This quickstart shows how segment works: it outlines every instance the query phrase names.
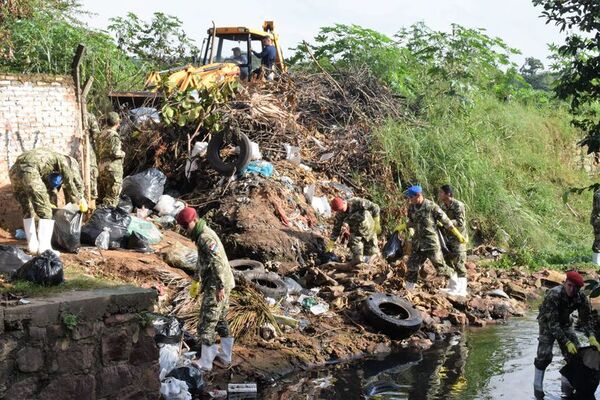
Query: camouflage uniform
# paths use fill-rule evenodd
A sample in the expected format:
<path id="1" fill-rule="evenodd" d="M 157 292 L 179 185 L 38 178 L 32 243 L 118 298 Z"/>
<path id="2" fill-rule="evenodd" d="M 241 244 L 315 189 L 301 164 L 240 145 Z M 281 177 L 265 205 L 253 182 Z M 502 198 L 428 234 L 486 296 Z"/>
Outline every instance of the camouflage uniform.
<path id="1" fill-rule="evenodd" d="M 424 202 L 419 206 L 411 204 L 408 210 L 408 226 L 414 229 L 414 234 L 411 239 L 412 251 L 408 261 L 408 268 L 407 281 L 412 282 L 417 282 L 419 270 L 428 258 L 440 274 L 451 276 L 453 270 L 447 267 L 445 263 L 438 234 L 438 230 L 437 221 L 441 222 L 448 229 L 453 226 L 452 222 L 440 207 L 431 200 L 424 199 Z"/>
<path id="2" fill-rule="evenodd" d="M 572 326 L 571 315 L 573 311 L 578 310 L 579 318 L 584 331 L 588 337 L 593 333 L 592 328 L 590 315 L 591 309 L 590 303 L 586 295 L 580 291 L 573 298 L 568 297 L 563 286 L 561 285 L 548 290 L 546 294 L 544 300 L 539 309 L 538 321 L 539 325 L 539 333 L 537 353 L 534 364 L 537 369 L 544 370 L 551 363 L 553 355 L 552 352 L 554 341 L 557 340 L 564 358 L 568 357 L 566 346 L 567 341 L 572 341 L 578 348 L 580 344 Z"/>
<path id="3" fill-rule="evenodd" d="M 95 142 L 100 132 L 100 128 L 96 118 L 93 114 L 89 113 L 87 115 L 87 129 L 89 137 L 89 151 L 90 173 L 90 194 L 92 199 L 96 199 L 98 196 L 97 179 L 98 181 L 98 167 L 96 154 L 97 148 L 96 150 Z"/>
<path id="4" fill-rule="evenodd" d="M 466 270 L 465 266 L 466 260 L 466 243 L 461 243 L 452 233 L 444 235 L 449 253 L 445 258 L 446 263 L 456 271 L 458 277 L 466 277 Z M 464 203 L 452 198 L 449 205 L 442 203 L 441 208 L 446 214 L 453 224 L 465 239 L 467 238 L 465 210 Z"/>
<path id="5" fill-rule="evenodd" d="M 196 243 L 198 250 L 198 260 L 197 264 L 199 280 L 202 286 L 202 302 L 198 327 L 198 335 L 204 345 L 210 346 L 216 343 L 217 332 L 221 338 L 230 337 L 229 327 L 226 317 L 229 307 L 229 296 L 231 291 L 235 286 L 233 274 L 223 246 L 217 234 L 203 222 L 198 222 L 192 234 L 192 238 Z M 225 297 L 221 302 L 216 302 L 216 294 L 220 289 L 224 289 Z"/>
<path id="6" fill-rule="evenodd" d="M 121 142 L 120 137 L 116 129 L 105 129 L 99 135 L 96 142 L 97 154 L 99 162 L 98 189 L 98 196 L 99 204 L 110 206 L 116 206 L 118 203 L 123 177 L 123 163 L 124 153 L 121 148 Z"/>
<path id="7" fill-rule="evenodd" d="M 340 235 L 343 224 L 348 223 L 350 230 L 349 246 L 354 258 L 358 258 L 364 255 L 371 256 L 378 253 L 378 244 L 374 219 L 380 215 L 380 209 L 378 205 L 368 200 L 357 197 L 347 200 L 347 210 L 344 212 L 337 212 L 332 233 L 332 237 L 336 238 Z"/>
<path id="8" fill-rule="evenodd" d="M 594 241 L 592 249 L 594 253 L 600 253 L 600 190 L 594 191 L 593 200 L 593 206 L 591 215 L 590 222 L 593 227 L 594 233 Z"/>

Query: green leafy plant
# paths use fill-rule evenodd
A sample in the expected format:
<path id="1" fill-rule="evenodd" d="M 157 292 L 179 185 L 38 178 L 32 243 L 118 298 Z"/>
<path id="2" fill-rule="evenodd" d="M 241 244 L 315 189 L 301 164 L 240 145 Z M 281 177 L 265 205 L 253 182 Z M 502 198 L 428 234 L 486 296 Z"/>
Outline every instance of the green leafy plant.
<path id="1" fill-rule="evenodd" d="M 75 329 L 78 324 L 78 318 L 76 315 L 69 313 L 65 313 L 62 315 L 62 319 L 63 323 L 67 329 L 71 331 Z"/>

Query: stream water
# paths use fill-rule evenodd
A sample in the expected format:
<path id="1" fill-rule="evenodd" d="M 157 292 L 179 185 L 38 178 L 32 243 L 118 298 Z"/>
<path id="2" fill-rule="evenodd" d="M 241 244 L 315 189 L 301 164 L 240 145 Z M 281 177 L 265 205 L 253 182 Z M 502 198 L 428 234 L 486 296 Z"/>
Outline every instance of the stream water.
<path id="1" fill-rule="evenodd" d="M 507 399 L 512 400 L 533 399 L 533 362 L 537 346 L 537 314 L 532 312 L 523 318 L 514 318 L 505 325 L 493 326 L 465 332 L 462 336 L 437 344 L 425 351 L 406 351 L 392 354 L 380 360 L 367 360 L 348 365 L 294 375 L 272 387 L 264 389 L 260 398 L 269 400 L 318 399 L 335 399 L 352 400 L 356 399 L 467 400 Z M 547 400 L 560 399 L 560 377 L 559 370 L 564 363 L 556 345 L 554 362 L 547 369 L 544 383 Z M 600 397 L 600 389 L 595 395 Z M 582 343 L 588 343 L 584 338 Z"/>

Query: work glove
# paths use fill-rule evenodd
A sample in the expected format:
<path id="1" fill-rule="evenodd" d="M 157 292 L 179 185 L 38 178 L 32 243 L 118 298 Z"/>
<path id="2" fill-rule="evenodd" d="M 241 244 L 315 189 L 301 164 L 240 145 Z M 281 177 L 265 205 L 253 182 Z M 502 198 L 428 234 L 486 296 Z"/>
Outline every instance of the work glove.
<path id="1" fill-rule="evenodd" d="M 79 203 L 79 208 L 80 212 L 85 213 L 87 212 L 89 208 L 88 205 L 87 200 L 86 202 L 85 198 L 82 198 Z"/>
<path id="2" fill-rule="evenodd" d="M 199 290 L 199 281 L 195 280 L 193 280 L 192 283 L 189 288 L 188 293 L 191 298 L 195 298 L 198 296 Z"/>
<path id="3" fill-rule="evenodd" d="M 333 251 L 335 247 L 335 241 L 333 239 L 329 239 L 326 244 L 325 250 L 327 251 L 325 252 L 333 252 Z"/>
<path id="4" fill-rule="evenodd" d="M 567 350 L 568 353 L 573 355 L 577 354 L 577 349 L 576 345 L 572 342 L 571 341 L 567 341 L 566 346 L 565 346 Z"/>
<path id="5" fill-rule="evenodd" d="M 374 222 L 374 230 L 376 235 L 382 234 L 381 233 L 381 223 L 380 216 L 377 216 L 373 218 Z"/>
<path id="6" fill-rule="evenodd" d="M 453 226 L 450 230 L 450 231 L 459 241 L 462 244 L 466 243 L 466 240 L 463 235 L 459 232 L 457 228 Z"/>
<path id="7" fill-rule="evenodd" d="M 414 236 L 415 232 L 414 228 L 408 228 L 408 237 L 411 238 Z"/>
<path id="8" fill-rule="evenodd" d="M 399 233 L 403 232 L 407 229 L 407 225 L 406 222 L 402 221 L 398 223 L 394 229 L 394 232 Z"/>
<path id="9" fill-rule="evenodd" d="M 600 352 L 600 344 L 594 336 L 593 335 L 588 338 L 590 346 L 594 347 L 598 351 Z"/>

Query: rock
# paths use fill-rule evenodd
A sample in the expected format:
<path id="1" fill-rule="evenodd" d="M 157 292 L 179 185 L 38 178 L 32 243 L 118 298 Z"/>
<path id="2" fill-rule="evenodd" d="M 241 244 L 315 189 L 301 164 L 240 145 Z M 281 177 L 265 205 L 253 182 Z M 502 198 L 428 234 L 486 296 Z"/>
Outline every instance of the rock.
<path id="1" fill-rule="evenodd" d="M 494 289 L 496 290 L 491 290 L 484 293 L 484 295 L 486 295 L 492 297 L 499 297 L 503 298 L 510 299 L 509 295 L 507 293 L 500 289 Z"/>
<path id="2" fill-rule="evenodd" d="M 6 399 L 32 399 L 36 398 L 35 394 L 39 388 L 39 378 L 35 377 L 31 377 L 20 381 L 13 383 L 8 389 L 4 397 Z"/>
<path id="3" fill-rule="evenodd" d="M 79 373 L 84 370 L 90 369 L 93 365 L 94 361 L 94 345 L 75 345 L 64 351 L 58 351 L 54 353 L 56 357 L 57 368 L 60 372 L 67 373 Z"/>
<path id="4" fill-rule="evenodd" d="M 504 285 L 504 289 L 508 294 L 516 299 L 523 301 L 526 301 L 528 297 L 528 294 L 526 290 L 520 286 L 514 283 L 510 282 L 508 282 L 508 283 Z"/>
<path id="5" fill-rule="evenodd" d="M 133 347 L 129 358 L 129 362 L 133 365 L 139 365 L 145 363 L 152 362 L 158 360 L 158 356 L 159 352 L 153 337 L 149 336 L 143 332 L 142 332 L 137 342 Z"/>
<path id="6" fill-rule="evenodd" d="M 123 390 L 126 387 L 132 383 L 133 379 L 132 373 L 127 365 L 119 365 L 115 366 L 105 367 L 98 376 L 98 382 L 99 386 L 98 397 L 101 398 L 115 396 Z"/>
<path id="7" fill-rule="evenodd" d="M 94 377 L 90 375 L 64 375 L 51 381 L 40 393 L 37 399 L 42 400 L 62 400 L 67 399 L 90 400 L 95 400 L 96 382 Z"/>
<path id="8" fill-rule="evenodd" d="M 115 334 L 105 334 L 102 339 L 102 358 L 104 365 L 108 365 L 111 361 L 119 361 L 126 360 L 129 358 L 132 346 L 131 340 L 126 330 L 121 330 Z"/>
<path id="9" fill-rule="evenodd" d="M 44 355 L 41 349 L 32 347 L 25 347 L 17 352 L 17 364 L 20 371 L 25 372 L 35 372 L 41 369 L 44 364 Z"/>
<path id="10" fill-rule="evenodd" d="M 464 326 L 468 325 L 468 320 L 465 314 L 461 313 L 451 313 L 448 318 L 453 325 Z"/>

